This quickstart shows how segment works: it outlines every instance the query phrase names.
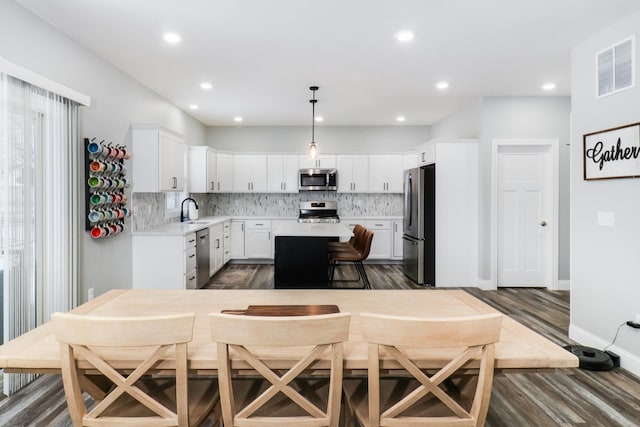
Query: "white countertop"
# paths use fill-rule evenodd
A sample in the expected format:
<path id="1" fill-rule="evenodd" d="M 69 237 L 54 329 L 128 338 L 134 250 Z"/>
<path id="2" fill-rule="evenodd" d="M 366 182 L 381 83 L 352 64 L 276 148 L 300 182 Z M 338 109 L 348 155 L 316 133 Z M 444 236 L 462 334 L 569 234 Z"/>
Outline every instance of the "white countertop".
<path id="1" fill-rule="evenodd" d="M 201 230 L 205 228 L 231 220 L 231 217 L 217 216 L 219 217 L 205 217 L 197 220 L 184 222 L 176 222 L 163 225 L 138 231 L 132 232 L 132 235 L 184 235 Z"/>
<path id="2" fill-rule="evenodd" d="M 276 228 L 273 232 L 274 236 L 320 237 L 334 237 L 347 238 L 353 236 L 353 234 L 351 230 L 343 224 L 337 223 L 294 223 L 292 224 L 284 224 Z"/>

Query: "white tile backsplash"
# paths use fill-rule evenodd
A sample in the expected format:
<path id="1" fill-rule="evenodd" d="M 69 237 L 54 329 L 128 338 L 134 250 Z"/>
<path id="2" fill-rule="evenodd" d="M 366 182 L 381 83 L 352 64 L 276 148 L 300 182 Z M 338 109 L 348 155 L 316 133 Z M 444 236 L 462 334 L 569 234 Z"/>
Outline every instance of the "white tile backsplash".
<path id="1" fill-rule="evenodd" d="M 298 217 L 299 202 L 312 200 L 325 201 L 336 200 L 338 205 L 338 214 L 345 217 L 364 216 L 402 216 L 402 194 L 358 193 L 342 193 L 319 191 L 317 192 L 287 193 L 255 193 L 190 194 L 198 203 L 200 217 L 211 216 L 249 216 Z M 137 231 L 179 221 L 179 214 L 165 218 L 165 198 L 164 193 L 133 193 L 131 205 L 132 209 L 132 231 Z"/>

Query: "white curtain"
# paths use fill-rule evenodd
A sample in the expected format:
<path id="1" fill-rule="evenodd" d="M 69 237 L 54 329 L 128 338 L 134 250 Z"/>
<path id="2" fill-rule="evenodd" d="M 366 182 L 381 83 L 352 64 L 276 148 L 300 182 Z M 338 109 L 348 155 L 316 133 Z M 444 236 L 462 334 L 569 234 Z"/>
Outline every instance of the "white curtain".
<path id="1" fill-rule="evenodd" d="M 52 312 L 70 310 L 75 304 L 77 268 L 77 185 L 78 157 L 77 125 L 78 105 L 74 102 L 0 72 L 0 211 L 1 231 L 0 236 L 1 264 L 4 268 L 3 293 L 3 337 L 6 342 L 49 320 Z M 28 383 L 33 377 L 28 375 L 4 375 L 4 393 L 10 394 Z"/>

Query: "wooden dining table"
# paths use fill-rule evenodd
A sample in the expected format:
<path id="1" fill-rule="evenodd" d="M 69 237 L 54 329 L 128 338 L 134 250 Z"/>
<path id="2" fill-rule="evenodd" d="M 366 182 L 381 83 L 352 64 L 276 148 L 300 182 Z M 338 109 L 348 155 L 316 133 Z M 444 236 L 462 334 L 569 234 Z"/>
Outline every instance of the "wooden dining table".
<path id="1" fill-rule="evenodd" d="M 188 358 L 189 368 L 192 374 L 215 375 L 218 367 L 217 347 L 211 340 L 208 313 L 225 311 L 241 313 L 250 306 L 265 305 L 293 305 L 336 306 L 340 312 L 350 312 L 351 316 L 349 339 L 344 348 L 344 368 L 347 373 L 367 373 L 367 344 L 362 341 L 360 312 L 421 317 L 441 317 L 464 316 L 498 312 L 493 308 L 462 290 L 273 290 L 112 290 L 74 309 L 73 313 L 101 316 L 143 316 L 192 312 L 196 314 L 193 341 L 189 343 Z M 578 366 L 578 359 L 574 355 L 518 322 L 505 315 L 503 319 L 500 342 L 496 345 L 496 370 L 504 372 L 538 372 Z M 0 366 L 6 372 L 59 373 L 61 364 L 59 346 L 55 339 L 52 322 L 48 322 L 0 347 Z M 278 369 L 291 367 L 297 360 L 298 354 L 290 349 L 268 349 L 264 357 L 266 364 Z M 413 354 L 422 368 L 438 368 L 443 366 L 449 354 L 447 349 L 425 349 Z M 111 357 L 114 366 L 123 369 L 134 367 L 141 356 L 135 352 L 113 353 Z M 169 354 L 158 366 L 158 370 L 172 370 L 176 365 Z M 328 369 L 330 360 L 318 362 L 317 369 Z M 382 360 L 383 368 L 393 369 L 392 362 Z M 243 369 L 239 361 L 236 367 L 233 368 Z"/>

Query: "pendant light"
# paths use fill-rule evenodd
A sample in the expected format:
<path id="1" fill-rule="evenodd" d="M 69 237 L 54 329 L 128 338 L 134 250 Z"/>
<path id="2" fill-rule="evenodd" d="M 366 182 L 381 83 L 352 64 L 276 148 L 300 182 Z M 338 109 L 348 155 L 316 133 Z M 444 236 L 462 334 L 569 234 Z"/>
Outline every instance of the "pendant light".
<path id="1" fill-rule="evenodd" d="M 315 160 L 318 155 L 318 148 L 314 138 L 315 122 L 315 104 L 318 102 L 315 98 L 315 92 L 320 88 L 317 86 L 311 86 L 310 89 L 313 93 L 313 99 L 309 101 L 312 105 L 312 135 L 311 142 L 308 148 L 308 154 L 310 159 Z"/>

